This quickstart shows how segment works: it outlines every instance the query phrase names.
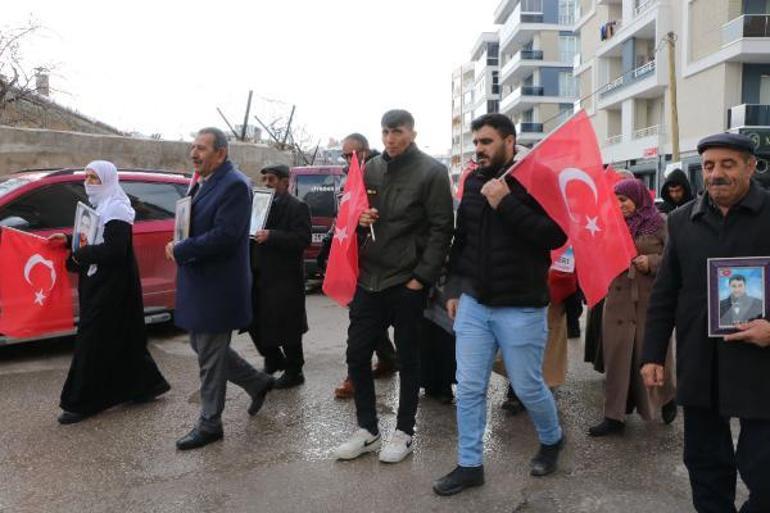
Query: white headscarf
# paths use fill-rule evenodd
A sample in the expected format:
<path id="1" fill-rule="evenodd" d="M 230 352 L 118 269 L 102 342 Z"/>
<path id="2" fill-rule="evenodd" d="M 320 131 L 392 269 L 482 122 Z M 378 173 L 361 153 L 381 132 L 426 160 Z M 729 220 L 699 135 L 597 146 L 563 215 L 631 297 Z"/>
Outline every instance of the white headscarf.
<path id="1" fill-rule="evenodd" d="M 120 186 L 116 165 L 108 161 L 98 160 L 88 164 L 85 169 L 95 171 L 102 183 L 98 185 L 84 185 L 90 202 L 96 209 L 100 217 L 100 233 L 105 224 L 112 220 L 121 220 L 133 225 L 135 217 L 135 212 L 128 197 Z"/>

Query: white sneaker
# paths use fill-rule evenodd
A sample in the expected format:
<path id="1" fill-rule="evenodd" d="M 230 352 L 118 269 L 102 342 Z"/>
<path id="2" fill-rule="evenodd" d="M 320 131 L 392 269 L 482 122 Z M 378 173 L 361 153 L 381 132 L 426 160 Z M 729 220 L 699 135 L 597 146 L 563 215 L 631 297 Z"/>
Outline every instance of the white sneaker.
<path id="1" fill-rule="evenodd" d="M 391 438 L 386 444 L 379 454 L 379 461 L 387 463 L 397 463 L 401 461 L 413 451 L 413 437 L 397 429 L 393 434 Z"/>
<path id="2" fill-rule="evenodd" d="M 345 442 L 336 448 L 334 452 L 335 458 L 344 460 L 348 460 L 356 458 L 361 455 L 370 452 L 375 452 L 379 450 L 381 446 L 381 434 L 373 435 L 366 429 L 360 428 Z"/>

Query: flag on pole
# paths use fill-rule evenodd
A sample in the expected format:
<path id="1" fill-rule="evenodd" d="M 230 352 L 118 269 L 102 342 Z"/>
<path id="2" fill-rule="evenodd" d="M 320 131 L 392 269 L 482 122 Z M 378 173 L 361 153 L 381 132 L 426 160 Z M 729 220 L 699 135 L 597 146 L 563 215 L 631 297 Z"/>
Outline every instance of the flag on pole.
<path id="1" fill-rule="evenodd" d="M 369 206 L 362 171 L 354 151 L 351 161 L 343 195 L 341 199 L 326 271 L 322 288 L 325 294 L 333 299 L 342 306 L 348 306 L 355 293 L 359 273 L 357 229 L 360 215 Z"/>
<path id="2" fill-rule="evenodd" d="M 636 254 L 636 248 L 618 205 L 611 182 L 604 172 L 600 150 L 590 121 L 584 111 L 580 111 L 539 143 L 516 165 L 509 170 L 568 236 L 567 244 L 552 254 L 557 258 L 569 245 L 573 247 L 577 277 L 589 305 L 593 306 L 605 296 L 613 279 L 627 269 Z"/>

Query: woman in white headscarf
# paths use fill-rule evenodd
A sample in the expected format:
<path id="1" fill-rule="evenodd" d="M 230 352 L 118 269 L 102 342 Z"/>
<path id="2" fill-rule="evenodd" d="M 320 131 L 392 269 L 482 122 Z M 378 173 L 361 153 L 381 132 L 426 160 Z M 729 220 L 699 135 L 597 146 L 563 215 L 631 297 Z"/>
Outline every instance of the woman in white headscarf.
<path id="1" fill-rule="evenodd" d="M 128 197 L 119 185 L 117 169 L 110 161 L 93 161 L 85 169 L 85 188 L 90 202 L 99 215 L 99 226 L 94 244 L 84 246 L 73 252 L 67 262 L 69 270 L 79 274 L 79 320 L 73 360 L 61 394 L 60 405 L 63 411 L 57 420 L 63 424 L 74 423 L 118 404 L 130 401 L 148 401 L 169 390 L 170 386 L 164 378 L 146 348 L 147 340 L 145 328 L 140 278 L 132 244 L 132 228 L 135 214 Z M 49 239 L 63 241 L 65 234 L 54 234 Z"/>

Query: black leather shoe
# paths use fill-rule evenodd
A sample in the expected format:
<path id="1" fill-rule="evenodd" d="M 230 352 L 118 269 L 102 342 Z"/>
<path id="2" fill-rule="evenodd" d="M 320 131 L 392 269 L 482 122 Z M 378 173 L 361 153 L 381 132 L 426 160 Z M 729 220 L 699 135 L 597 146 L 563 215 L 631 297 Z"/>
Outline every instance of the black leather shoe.
<path id="1" fill-rule="evenodd" d="M 178 450 L 187 450 L 199 448 L 222 439 L 223 437 L 223 432 L 221 431 L 211 433 L 200 431 L 196 428 L 193 428 L 189 433 L 176 441 L 176 446 Z"/>
<path id="2" fill-rule="evenodd" d="M 615 434 L 622 434 L 625 426 L 623 422 L 613 419 L 605 418 L 602 422 L 589 428 L 589 436 L 596 437 L 600 437 Z"/>
<path id="3" fill-rule="evenodd" d="M 662 406 L 661 413 L 662 419 L 665 424 L 671 424 L 675 419 L 677 415 L 677 406 L 674 400 L 672 400 Z"/>
<path id="4" fill-rule="evenodd" d="M 275 387 L 276 380 L 272 376 L 262 389 L 252 396 L 252 401 L 247 411 L 250 416 L 256 415 L 261 408 L 263 404 L 267 394 L 269 392 Z"/>
<path id="5" fill-rule="evenodd" d="M 300 372 L 299 373 L 295 372 L 286 371 L 275 381 L 274 388 L 277 389 L 286 389 L 295 387 L 303 384 L 305 381 L 304 375 Z"/>
<path id="6" fill-rule="evenodd" d="M 81 421 L 87 418 L 88 415 L 72 412 L 64 411 L 58 416 L 57 420 L 60 424 L 64 425 L 69 424 L 73 424 Z"/>
<path id="7" fill-rule="evenodd" d="M 484 485 L 484 472 L 483 465 L 478 467 L 464 467 L 458 465 L 453 471 L 435 481 L 433 485 L 433 489 L 436 494 L 443 496 L 453 495 L 459 493 L 467 488 Z"/>
<path id="8" fill-rule="evenodd" d="M 530 465 L 531 469 L 529 473 L 533 476 L 540 477 L 556 472 L 559 453 L 563 446 L 564 442 L 564 436 L 561 437 L 563 438 L 556 443 L 551 445 L 547 445 L 541 444 L 538 452 L 532 460 Z"/>

